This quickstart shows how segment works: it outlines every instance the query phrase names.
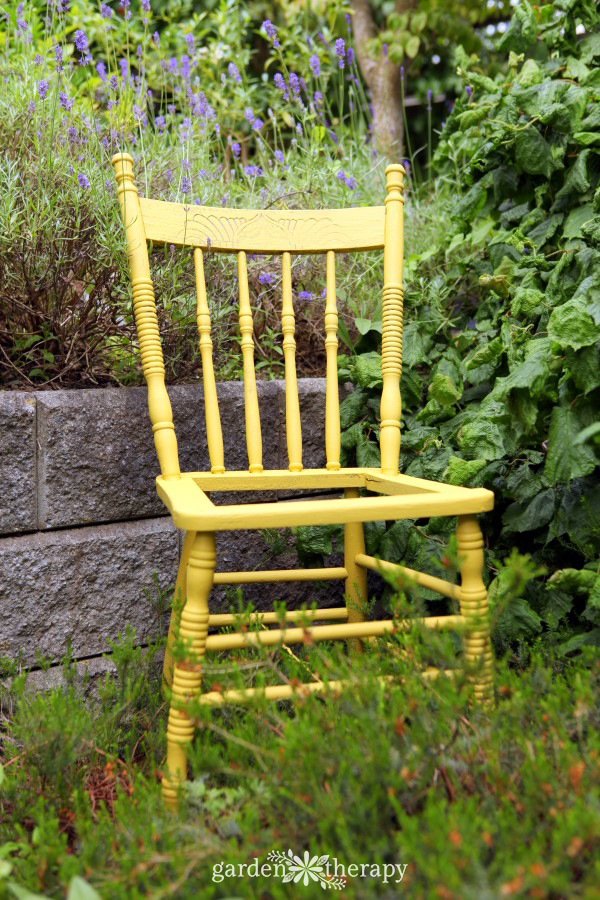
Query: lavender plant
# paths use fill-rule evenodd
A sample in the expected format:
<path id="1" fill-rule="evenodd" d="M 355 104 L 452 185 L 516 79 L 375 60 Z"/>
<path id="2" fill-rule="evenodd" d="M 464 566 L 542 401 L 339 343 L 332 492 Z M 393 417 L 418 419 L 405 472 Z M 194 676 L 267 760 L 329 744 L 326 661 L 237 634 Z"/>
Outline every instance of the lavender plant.
<path id="1" fill-rule="evenodd" d="M 140 375 L 127 350 L 134 339 L 124 248 L 109 157 L 120 149 L 133 153 L 141 195 L 191 204 L 247 207 L 331 207 L 381 202 L 383 162 L 371 147 L 368 105 L 357 72 L 348 29 L 341 15 L 344 37 L 337 37 L 309 15 L 302 29 L 252 21 L 249 10 L 227 0 L 203 18 L 196 16 L 184 25 L 162 21 L 160 32 L 148 1 L 116 5 L 83 3 L 72 9 L 62 0 L 50 0 L 49 4 L 11 3 L 1 27 L 4 88 L 0 101 L 0 139 L 6 151 L 0 165 L 0 237 L 3 252 L 0 267 L 0 363 L 6 382 L 52 385 L 68 382 L 137 381 Z M 193 284 L 188 252 L 165 248 L 154 252 L 154 271 L 170 379 L 192 378 L 196 368 Z M 207 268 L 216 329 L 217 360 L 221 378 L 240 375 L 227 352 L 235 338 L 236 285 L 230 260 L 210 257 Z M 270 345 L 277 347 L 279 274 L 274 262 L 257 258 L 250 263 L 258 333 L 271 334 Z M 316 334 L 324 275 L 319 260 L 297 259 L 293 268 L 298 314 L 309 323 L 308 334 Z M 315 374 L 321 361 L 308 341 L 306 373 Z M 257 78 L 257 50 L 247 40 L 250 31 L 267 54 Z M 267 376 L 277 374 L 279 354 L 273 351 L 263 371 Z M 334 24 L 346 1 L 340 0 L 328 20 Z M 377 296 L 366 283 L 366 296 Z"/>

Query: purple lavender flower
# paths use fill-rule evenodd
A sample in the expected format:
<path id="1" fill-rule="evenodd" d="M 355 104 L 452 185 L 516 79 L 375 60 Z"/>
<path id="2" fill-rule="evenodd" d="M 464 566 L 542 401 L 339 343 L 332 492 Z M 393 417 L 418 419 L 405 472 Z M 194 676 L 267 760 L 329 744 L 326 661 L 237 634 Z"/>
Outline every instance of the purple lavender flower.
<path id="1" fill-rule="evenodd" d="M 237 142 L 233 142 L 231 145 L 232 151 L 234 155 L 235 159 L 239 157 L 241 152 L 241 145 Z"/>
<path id="2" fill-rule="evenodd" d="M 110 89 L 116 92 L 117 91 L 119 86 L 118 81 L 118 79 L 116 75 L 112 75 L 109 80 L 109 85 Z"/>
<path id="3" fill-rule="evenodd" d="M 300 291 L 298 295 L 299 299 L 302 300 L 312 301 L 315 299 L 316 295 L 315 293 L 307 291 Z"/>
<path id="4" fill-rule="evenodd" d="M 275 48 L 279 48 L 280 44 L 277 37 L 277 32 L 271 21 L 267 19 L 263 21 L 262 25 L 268 37 L 273 41 L 273 45 Z"/>
<path id="5" fill-rule="evenodd" d="M 220 126 L 218 123 L 215 123 L 214 128 L 215 134 L 220 135 L 221 131 Z"/>
<path id="6" fill-rule="evenodd" d="M 96 65 L 96 70 L 98 75 L 102 82 L 106 83 L 107 79 L 107 72 L 105 64 L 100 60 Z"/>
<path id="7" fill-rule="evenodd" d="M 79 29 L 75 33 L 74 40 L 75 46 L 78 51 L 83 54 L 87 51 L 88 47 L 88 39 L 83 30 Z"/>
<path id="8" fill-rule="evenodd" d="M 403 82 L 404 78 L 405 70 L 403 64 L 400 68 L 400 77 Z"/>
<path id="9" fill-rule="evenodd" d="M 151 7 L 150 0 L 141 0 L 141 4 L 143 12 L 151 12 Z"/>
<path id="10" fill-rule="evenodd" d="M 352 65 L 354 62 L 354 55 L 355 57 L 354 51 L 352 47 L 348 47 L 347 52 L 347 60 L 349 65 Z"/>
<path id="11" fill-rule="evenodd" d="M 470 99 L 472 95 L 473 91 L 471 86 L 467 85 L 465 89 L 467 96 Z"/>
<path id="12" fill-rule="evenodd" d="M 131 19 L 131 13 L 129 9 L 131 4 L 130 0 L 121 0 L 121 5 L 124 11 L 124 18 L 127 20 Z"/>
<path id="13" fill-rule="evenodd" d="M 165 177 L 168 184 L 170 184 L 173 180 L 173 174 L 169 167 L 165 171 Z"/>
<path id="14" fill-rule="evenodd" d="M 335 53 L 339 60 L 339 68 L 342 69 L 344 68 L 345 42 L 343 38 L 337 38 L 335 44 Z"/>
<path id="15" fill-rule="evenodd" d="M 69 141 L 72 144 L 77 143 L 79 139 L 78 134 L 76 127 L 73 126 L 69 127 L 67 132 Z"/>
<path id="16" fill-rule="evenodd" d="M 63 70 L 63 51 L 61 45 L 56 45 L 54 48 L 55 62 L 57 71 L 60 72 Z"/>
<path id="17" fill-rule="evenodd" d="M 249 123 L 253 124 L 252 123 L 254 120 L 254 114 L 252 109 L 248 107 L 248 108 L 245 109 L 245 117 Z"/>
<path id="18" fill-rule="evenodd" d="M 296 125 L 296 131 L 298 135 L 302 135 L 303 133 L 303 131 L 301 123 L 298 122 Z"/>
<path id="19" fill-rule="evenodd" d="M 285 81 L 282 75 L 279 72 L 274 75 L 274 82 L 276 86 L 283 94 L 284 100 L 289 98 Z"/>
<path id="20" fill-rule="evenodd" d="M 89 180 L 84 173 L 79 173 L 77 176 L 77 181 L 80 187 L 84 189 L 90 189 L 90 184 Z"/>
<path id="21" fill-rule="evenodd" d="M 318 91 L 316 91 L 314 95 L 314 101 L 315 105 L 317 108 L 322 105 L 323 101 L 323 99 L 322 92 Z"/>
<path id="22" fill-rule="evenodd" d="M 170 73 L 174 75 L 178 75 L 178 64 L 176 58 L 170 58 L 167 64 L 167 68 Z"/>
<path id="23" fill-rule="evenodd" d="M 195 48 L 195 44 L 194 37 L 192 33 L 188 33 L 185 37 L 186 44 L 188 48 L 188 52 L 193 55 Z"/>
<path id="24" fill-rule="evenodd" d="M 280 150 L 275 150 L 274 155 L 277 161 L 282 165 L 285 163 L 285 158 L 283 152 Z"/>
<path id="25" fill-rule="evenodd" d="M 159 32 L 154 32 L 152 39 L 156 46 L 160 48 L 160 37 L 158 33 Z"/>
<path id="26" fill-rule="evenodd" d="M 181 61 L 181 74 L 184 79 L 187 80 L 190 78 L 190 61 L 188 55 L 183 55 Z"/>
<path id="27" fill-rule="evenodd" d="M 68 112 L 73 108 L 74 101 L 68 97 L 65 91 L 59 91 L 59 102 L 62 109 Z"/>
<path id="28" fill-rule="evenodd" d="M 191 179 L 187 176 L 182 177 L 181 191 L 185 194 L 191 192 L 192 184 Z"/>
<path id="29" fill-rule="evenodd" d="M 260 273 L 258 277 L 259 283 L 265 285 L 271 285 L 273 282 L 273 275 L 269 273 Z"/>
<path id="30" fill-rule="evenodd" d="M 294 95 L 298 96 L 300 92 L 300 86 L 299 79 L 296 73 L 292 72 L 290 75 L 289 80 L 291 89 Z"/>
<path id="31" fill-rule="evenodd" d="M 244 169 L 244 173 L 249 177 L 259 177 L 263 175 L 263 170 L 259 166 L 251 165 L 247 165 Z"/>
<path id="32" fill-rule="evenodd" d="M 231 61 L 228 66 L 228 74 L 233 78 L 236 83 L 241 83 L 242 79 L 238 69 L 236 65 Z"/>
<path id="33" fill-rule="evenodd" d="M 256 118 L 252 124 L 252 130 L 258 132 L 263 128 L 264 124 L 263 120 L 259 119 L 261 118 Z"/>
<path id="34" fill-rule="evenodd" d="M 48 81 L 45 79 L 41 79 L 37 84 L 37 92 L 40 100 L 44 100 L 47 96 L 49 85 Z"/>
<path id="35" fill-rule="evenodd" d="M 382 48 L 383 52 L 383 56 L 387 62 L 388 56 L 388 45 L 387 43 L 383 43 Z M 403 66 L 402 68 L 402 77 L 403 75 Z"/>
<path id="36" fill-rule="evenodd" d="M 133 112 L 134 120 L 136 124 L 146 124 L 146 118 L 144 109 L 135 103 L 133 106 Z"/>
<path id="37" fill-rule="evenodd" d="M 34 101 L 31 101 L 28 108 L 28 112 L 31 114 L 35 111 L 36 107 L 36 105 Z"/>
<path id="38" fill-rule="evenodd" d="M 128 62 L 126 58 L 122 58 L 119 63 L 121 71 L 121 75 L 124 83 L 126 83 L 128 78 L 129 70 Z"/>
<path id="39" fill-rule="evenodd" d="M 39 66 L 43 64 L 44 60 L 41 54 L 37 53 L 34 58 L 34 65 Z"/>
<path id="40" fill-rule="evenodd" d="M 346 13 L 345 16 L 345 20 L 348 28 L 352 27 L 351 26 L 352 18 L 351 20 L 351 15 L 348 13 Z"/>
<path id="41" fill-rule="evenodd" d="M 164 118 L 161 114 L 155 118 L 155 125 L 162 131 L 165 127 L 166 123 Z"/>
<path id="42" fill-rule="evenodd" d="M 110 20 L 113 15 L 113 11 L 109 6 L 102 2 L 101 7 L 101 13 L 102 17 L 106 20 Z"/>

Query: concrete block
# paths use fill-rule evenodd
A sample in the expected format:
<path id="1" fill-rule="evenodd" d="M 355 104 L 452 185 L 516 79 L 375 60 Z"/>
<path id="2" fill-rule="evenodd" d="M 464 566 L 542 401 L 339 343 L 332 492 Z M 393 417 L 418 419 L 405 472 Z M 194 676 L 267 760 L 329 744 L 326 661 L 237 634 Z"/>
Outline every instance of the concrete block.
<path id="1" fill-rule="evenodd" d="M 146 388 L 119 389 L 46 392 L 38 393 L 38 432 L 39 454 L 38 520 L 40 529 L 159 516 L 167 512 L 156 494 L 155 477 L 159 472 L 147 407 Z M 179 446 L 180 464 L 183 471 L 208 471 L 210 467 L 205 431 L 202 386 L 182 385 L 169 388 Z M 247 469 L 244 416 L 243 383 L 224 383 L 218 386 L 227 469 Z M 259 382 L 258 389 L 262 423 L 264 468 L 278 468 L 280 459 L 278 400 L 281 388 L 279 382 Z"/>
<path id="2" fill-rule="evenodd" d="M 157 610 L 159 591 L 170 590 L 175 583 L 178 560 L 179 537 L 169 519 L 155 519 L 6 538 L 0 542 L 0 602 L 3 613 L 3 625 L 0 635 L 0 655 L 15 657 L 22 651 L 25 664 L 30 665 L 35 662 L 37 652 L 54 660 L 62 658 L 71 639 L 73 657 L 91 656 L 109 650 L 107 640 L 115 638 L 128 624 L 135 628 L 140 643 L 159 632 L 160 616 Z"/>
<path id="3" fill-rule="evenodd" d="M 37 526 L 36 495 L 36 394 L 28 392 L 0 392 L 0 534 L 15 533 L 35 530 Z"/>

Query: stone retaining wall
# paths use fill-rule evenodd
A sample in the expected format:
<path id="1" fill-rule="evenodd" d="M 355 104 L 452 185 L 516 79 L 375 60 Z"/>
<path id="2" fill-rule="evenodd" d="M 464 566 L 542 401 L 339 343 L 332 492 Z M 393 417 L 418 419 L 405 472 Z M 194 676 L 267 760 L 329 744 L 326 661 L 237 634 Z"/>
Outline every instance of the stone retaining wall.
<path id="1" fill-rule="evenodd" d="M 4 619 L 0 634 L 0 656 L 22 656 L 25 665 L 35 665 L 37 652 L 58 661 L 70 642 L 75 659 L 89 659 L 109 651 L 108 642 L 129 624 L 135 627 L 140 644 L 157 635 L 167 595 L 175 580 L 181 539 L 156 494 L 154 480 L 158 470 L 148 413 L 145 388 L 0 393 L 0 601 Z M 201 385 L 169 387 L 180 450 L 181 468 L 189 471 L 209 469 Z M 284 568 L 297 563 L 291 534 L 284 534 L 284 550 L 273 556 L 274 541 L 255 532 L 226 532 L 217 537 L 218 569 Z M 285 437 L 285 398 L 283 381 L 258 383 L 265 468 L 287 468 Z M 324 466 L 324 379 L 302 379 L 299 383 L 306 468 Z M 218 386 L 227 469 L 246 469 L 243 384 L 227 383 Z M 268 587 L 256 585 L 244 589 L 244 598 L 263 608 L 277 598 L 295 602 L 316 598 L 323 606 L 341 602 L 343 583 L 330 582 L 321 587 L 303 583 Z M 221 587 L 213 594 L 213 610 L 229 609 L 234 598 Z"/>

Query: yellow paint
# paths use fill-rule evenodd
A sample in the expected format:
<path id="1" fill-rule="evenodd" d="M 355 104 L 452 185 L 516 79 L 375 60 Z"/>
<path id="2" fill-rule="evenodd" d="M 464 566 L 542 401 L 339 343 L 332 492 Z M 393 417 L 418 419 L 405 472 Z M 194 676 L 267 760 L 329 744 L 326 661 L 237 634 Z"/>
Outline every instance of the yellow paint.
<path id="1" fill-rule="evenodd" d="M 171 623 L 164 666 L 164 683 L 170 694 L 167 761 L 163 787 L 165 803 L 175 806 L 180 782 L 186 777 L 187 749 L 195 728 L 185 709 L 189 698 L 212 705 L 248 701 L 258 694 L 274 700 L 345 687 L 342 682 L 271 686 L 261 691 L 200 692 L 202 660 L 206 651 L 296 642 L 343 639 L 356 649 L 364 642 L 420 624 L 429 628 L 454 628 L 463 634 L 466 666 L 477 699 L 486 705 L 492 702 L 492 663 L 486 590 L 482 580 L 483 542 L 475 514 L 494 508 L 491 491 L 458 487 L 399 474 L 402 346 L 403 167 L 396 165 L 386 169 L 387 189 L 384 207 L 313 211 L 229 210 L 193 207 L 140 198 L 134 183 L 132 158 L 118 153 L 113 159 L 127 241 L 136 320 L 151 419 L 160 468 L 156 488 L 178 528 L 187 531 L 175 589 L 182 602 L 180 623 Z M 341 468 L 339 405 L 337 372 L 338 324 L 335 278 L 335 252 L 384 249 L 380 468 Z M 165 386 L 164 367 L 146 241 L 193 246 L 197 293 L 197 316 L 205 398 L 206 430 L 212 471 L 180 473 L 171 407 Z M 260 417 L 254 363 L 254 337 L 246 258 L 247 252 L 282 254 L 282 325 L 286 383 L 286 431 L 289 469 L 263 472 Z M 326 253 L 327 281 L 324 330 L 327 365 L 325 417 L 326 468 L 305 471 L 302 466 L 302 438 L 295 358 L 295 320 L 292 296 L 292 253 Z M 203 267 L 203 251 L 238 254 L 239 312 L 245 391 L 245 425 L 249 470 L 227 472 L 212 357 L 211 324 Z M 344 524 L 344 565 L 327 569 L 215 573 L 215 534 L 220 530 Z M 285 582 L 344 578 L 347 607 L 286 613 L 284 621 L 298 627 L 265 628 L 282 623 L 276 612 L 256 613 L 249 619 L 266 630 L 208 636 L 208 628 L 235 624 L 233 613 L 209 615 L 209 596 L 213 584 Z M 461 585 L 370 557 L 365 552 L 363 522 L 420 518 L 439 515 L 458 516 L 457 534 Z M 397 571 L 459 603 L 461 615 L 381 622 L 364 621 L 368 569 Z M 219 505 L 211 503 L 211 491 L 343 490 L 344 498 Z M 185 662 L 173 663 L 175 633 L 187 648 Z M 423 677 L 437 677 L 439 670 L 429 669 Z M 329 620 L 335 624 L 312 626 L 312 622 Z"/>

